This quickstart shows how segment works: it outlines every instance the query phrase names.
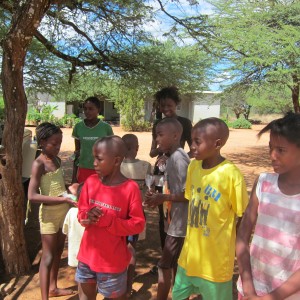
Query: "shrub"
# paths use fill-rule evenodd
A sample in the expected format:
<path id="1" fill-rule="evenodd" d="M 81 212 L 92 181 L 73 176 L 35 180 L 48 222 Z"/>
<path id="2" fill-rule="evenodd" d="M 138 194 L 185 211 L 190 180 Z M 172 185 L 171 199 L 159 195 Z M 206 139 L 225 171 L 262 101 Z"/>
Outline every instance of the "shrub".
<path id="1" fill-rule="evenodd" d="M 30 108 L 29 109 L 27 113 L 26 120 L 30 123 L 34 123 L 32 124 L 37 125 L 39 121 L 40 123 L 41 117 L 40 113 L 37 108 L 32 107 Z"/>
<path id="2" fill-rule="evenodd" d="M 126 119 L 122 119 L 121 122 L 122 128 L 126 131 L 135 131 L 139 132 L 146 131 L 151 131 L 152 126 L 150 122 L 144 120 L 136 121 Z"/>
<path id="3" fill-rule="evenodd" d="M 68 127 L 70 128 L 76 126 L 74 125 L 81 121 L 80 117 L 79 119 L 75 114 L 65 114 L 64 117 L 59 120 L 60 124 L 59 126 L 64 127 Z"/>
<path id="4" fill-rule="evenodd" d="M 230 123 L 229 126 L 230 127 L 237 129 L 251 129 L 252 125 L 249 121 L 244 118 L 240 118 Z"/>

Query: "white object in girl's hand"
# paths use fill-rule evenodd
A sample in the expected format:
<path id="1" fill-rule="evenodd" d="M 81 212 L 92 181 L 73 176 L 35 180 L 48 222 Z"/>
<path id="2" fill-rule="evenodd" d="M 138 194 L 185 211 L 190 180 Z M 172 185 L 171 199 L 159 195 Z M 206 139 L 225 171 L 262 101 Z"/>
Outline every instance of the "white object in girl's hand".
<path id="1" fill-rule="evenodd" d="M 151 174 L 146 174 L 145 179 L 146 186 L 147 186 L 150 191 L 152 185 L 154 181 L 154 176 Z"/>
<path id="2" fill-rule="evenodd" d="M 165 172 L 166 168 L 166 164 L 162 164 L 158 166 L 160 172 Z"/>

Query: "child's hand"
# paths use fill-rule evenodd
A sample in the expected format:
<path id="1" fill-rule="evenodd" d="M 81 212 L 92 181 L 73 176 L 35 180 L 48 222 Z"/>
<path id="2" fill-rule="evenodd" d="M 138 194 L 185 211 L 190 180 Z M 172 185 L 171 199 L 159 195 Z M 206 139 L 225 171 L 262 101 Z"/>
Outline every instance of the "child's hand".
<path id="1" fill-rule="evenodd" d="M 91 224 L 94 224 L 98 222 L 101 217 L 102 215 L 103 217 L 103 210 L 102 212 L 101 208 L 97 207 L 94 207 L 88 211 L 87 214 L 87 219 L 91 221 Z"/>
<path id="2" fill-rule="evenodd" d="M 65 202 L 73 206 L 77 207 L 78 206 L 77 202 L 72 199 L 68 197 L 61 197 L 63 198 L 63 202 Z"/>
<path id="3" fill-rule="evenodd" d="M 74 195 L 76 196 L 77 195 L 77 191 L 79 186 L 79 183 L 75 183 L 71 184 L 68 188 L 69 192 Z"/>
<path id="4" fill-rule="evenodd" d="M 146 205 L 150 207 L 155 207 L 163 203 L 163 194 L 159 193 L 154 193 L 151 191 L 150 191 L 145 194 L 145 205 Z"/>
<path id="5" fill-rule="evenodd" d="M 82 219 L 81 221 L 80 219 L 80 223 L 83 227 L 87 227 L 91 224 L 93 223 L 88 219 Z"/>

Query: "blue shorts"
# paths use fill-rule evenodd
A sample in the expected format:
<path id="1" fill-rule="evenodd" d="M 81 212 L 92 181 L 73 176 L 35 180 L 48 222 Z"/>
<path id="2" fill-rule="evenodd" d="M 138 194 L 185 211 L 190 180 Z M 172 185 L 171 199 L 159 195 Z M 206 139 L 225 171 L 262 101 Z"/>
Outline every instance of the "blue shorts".
<path id="1" fill-rule="evenodd" d="M 98 292 L 107 298 L 117 298 L 125 294 L 127 290 L 127 269 L 120 273 L 105 273 L 95 272 L 90 269 L 89 266 L 81 262 L 78 262 L 78 266 L 76 272 L 75 280 L 79 283 L 97 283 Z"/>
<path id="2" fill-rule="evenodd" d="M 178 266 L 174 286 L 172 292 L 172 300 L 180 300 L 187 299 L 191 295 L 201 295 L 203 300 L 233 300 L 232 291 L 232 280 L 225 282 L 212 282 L 199 277 L 190 276 L 186 275 L 186 271 L 182 267 Z"/>
<path id="3" fill-rule="evenodd" d="M 138 241 L 139 235 L 140 234 L 135 234 L 137 235 L 131 235 L 126 237 L 127 243 L 130 243 L 128 242 L 133 243 L 134 243 Z"/>

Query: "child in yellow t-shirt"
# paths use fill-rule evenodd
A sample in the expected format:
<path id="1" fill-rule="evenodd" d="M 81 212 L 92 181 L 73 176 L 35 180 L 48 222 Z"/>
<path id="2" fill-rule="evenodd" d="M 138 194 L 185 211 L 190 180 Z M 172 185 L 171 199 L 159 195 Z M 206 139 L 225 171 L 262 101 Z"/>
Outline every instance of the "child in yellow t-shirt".
<path id="1" fill-rule="evenodd" d="M 186 183 L 185 198 L 189 200 L 189 211 L 186 238 L 179 259 L 177 272 L 173 292 L 173 300 L 187 299 L 192 294 L 201 295 L 203 300 L 232 300 L 232 279 L 234 263 L 236 231 L 236 217 L 242 217 L 248 202 L 248 197 L 244 179 L 239 170 L 234 164 L 226 159 L 220 154 L 220 150 L 225 144 L 229 136 L 229 130 L 225 122 L 217 118 L 207 118 L 197 123 L 192 130 L 192 143 L 191 150 L 195 158 L 189 165 Z"/>

